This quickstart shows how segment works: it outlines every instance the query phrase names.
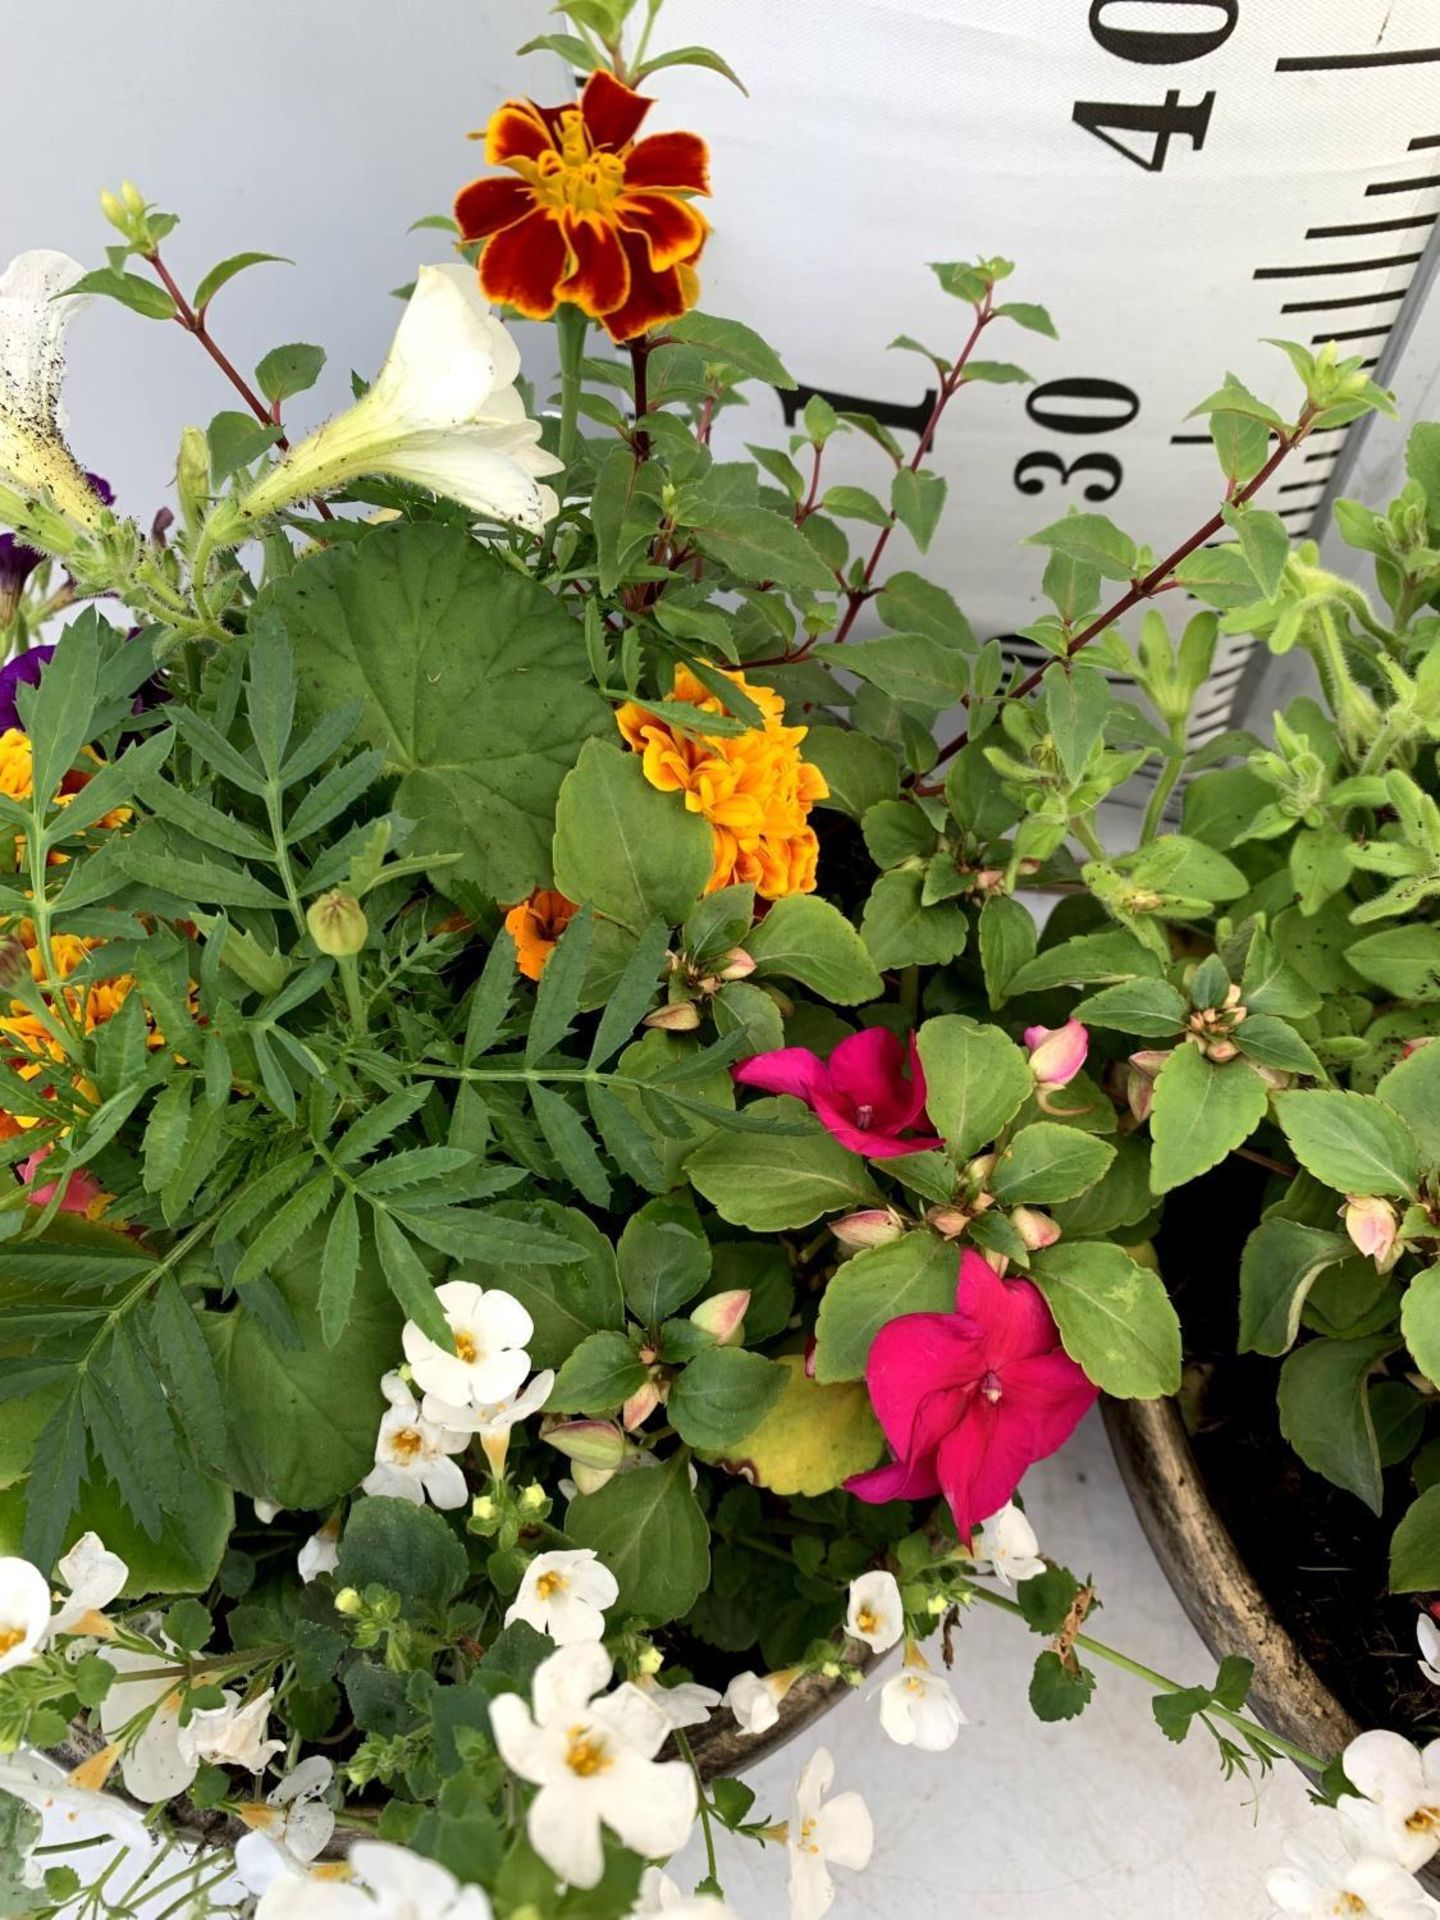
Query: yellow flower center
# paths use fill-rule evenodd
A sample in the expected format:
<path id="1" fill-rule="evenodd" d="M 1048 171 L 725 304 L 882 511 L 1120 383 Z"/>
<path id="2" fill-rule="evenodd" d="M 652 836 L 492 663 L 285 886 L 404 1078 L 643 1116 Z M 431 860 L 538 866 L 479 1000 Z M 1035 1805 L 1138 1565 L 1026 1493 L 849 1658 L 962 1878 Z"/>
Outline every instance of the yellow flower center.
<path id="1" fill-rule="evenodd" d="M 475 1363 L 479 1351 L 478 1344 L 473 1334 L 462 1330 L 454 1333 L 454 1344 L 456 1353 L 467 1365 Z"/>
<path id="2" fill-rule="evenodd" d="M 876 1632 L 880 1625 L 880 1618 L 873 1609 L 867 1605 L 861 1607 L 857 1614 L 857 1628 L 863 1634 L 870 1634 Z"/>
<path id="3" fill-rule="evenodd" d="M 1420 1806 L 1405 1821 L 1406 1830 L 1413 1833 L 1429 1834 L 1440 1827 L 1440 1808 L 1429 1806 Z"/>
<path id="4" fill-rule="evenodd" d="M 617 154 L 591 151 L 581 112 L 573 108 L 562 113 L 558 149 L 547 150 L 536 160 L 534 190 L 541 205 L 557 211 L 608 216 L 624 189 L 624 160 Z"/>
<path id="5" fill-rule="evenodd" d="M 6 1627 L 0 1626 L 0 1656 L 7 1654 L 26 1639 L 26 1630 L 22 1627 Z"/>
<path id="6" fill-rule="evenodd" d="M 817 1822 L 812 1818 L 807 1818 L 802 1822 L 800 1834 L 797 1844 L 799 1849 L 818 1856 L 821 1850 L 818 1844 L 813 1837 Z"/>
<path id="7" fill-rule="evenodd" d="M 412 1427 L 398 1430 L 391 1438 L 391 1449 L 394 1454 L 404 1460 L 413 1460 L 421 1453 L 423 1446 L 423 1438 L 418 1429 Z"/>
<path id="8" fill-rule="evenodd" d="M 536 1581 L 536 1593 L 541 1600 L 550 1600 L 556 1593 L 565 1591 L 571 1583 L 562 1573 L 548 1571 L 539 1575 Z"/>
<path id="9" fill-rule="evenodd" d="M 923 1695 L 926 1689 L 924 1680 L 912 1674 L 906 1676 L 904 1683 L 905 1690 L 917 1696 Z"/>
<path id="10" fill-rule="evenodd" d="M 608 1749 L 603 1736 L 596 1736 L 588 1726 L 581 1725 L 570 1728 L 567 1737 L 566 1765 L 580 1778 L 589 1778 L 609 1769 L 614 1763 L 614 1757 Z"/>

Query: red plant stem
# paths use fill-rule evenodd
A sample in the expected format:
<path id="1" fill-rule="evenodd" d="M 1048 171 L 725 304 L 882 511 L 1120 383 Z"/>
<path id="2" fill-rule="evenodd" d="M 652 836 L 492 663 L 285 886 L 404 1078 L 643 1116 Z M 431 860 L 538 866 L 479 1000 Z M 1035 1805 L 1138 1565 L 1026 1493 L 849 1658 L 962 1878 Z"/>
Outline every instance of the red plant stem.
<path id="1" fill-rule="evenodd" d="M 794 516 L 795 522 L 798 526 L 815 511 L 816 507 L 823 452 L 823 448 L 818 445 L 813 448 L 813 468 L 808 492 L 802 503 L 797 506 Z"/>
<path id="2" fill-rule="evenodd" d="M 196 338 L 262 425 L 279 427 L 278 408 L 270 409 L 234 365 L 208 331 L 203 313 L 194 310 L 157 251 L 145 257 L 176 305 L 175 321 L 186 331 Z M 322 498 L 315 497 L 313 503 L 322 519 L 334 519 L 333 512 Z M 283 452 L 288 451 L 291 444 L 282 429 L 278 434 L 275 444 Z"/>
<path id="3" fill-rule="evenodd" d="M 1222 512 L 1216 512 L 1205 524 L 1140 579 L 1133 581 L 1127 591 L 1068 643 L 1063 659 L 1072 658 L 1132 607 L 1160 590 L 1173 570 L 1218 532 L 1225 523 Z M 1280 435 L 1279 444 L 1256 476 L 1235 494 L 1229 505 L 1245 504 L 1269 480 L 1285 458 L 1306 435 L 1313 410 L 1307 407 L 1292 435 Z M 1048 661 L 1025 678 L 1006 698 L 1019 699 L 1034 691 L 1052 663 Z M 944 764 L 968 743 L 969 733 L 966 729 L 941 748 L 935 765 Z"/>
<path id="4" fill-rule="evenodd" d="M 642 461 L 648 458 L 650 448 L 649 435 L 639 429 L 639 423 L 648 412 L 648 365 L 649 343 L 642 337 L 630 342 L 629 349 L 632 364 L 634 385 L 634 416 L 636 423 L 633 445 L 637 458 Z"/>

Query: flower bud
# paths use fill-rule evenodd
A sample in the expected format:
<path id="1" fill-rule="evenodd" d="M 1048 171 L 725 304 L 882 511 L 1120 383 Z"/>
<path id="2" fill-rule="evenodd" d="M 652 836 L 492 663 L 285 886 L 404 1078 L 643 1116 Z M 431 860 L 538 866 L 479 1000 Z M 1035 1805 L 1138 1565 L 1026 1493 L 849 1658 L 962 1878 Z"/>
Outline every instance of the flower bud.
<path id="1" fill-rule="evenodd" d="M 1225 1039 L 1210 1042 L 1205 1050 L 1213 1063 L 1224 1064 L 1236 1057 L 1239 1050 L 1233 1041 Z"/>
<path id="2" fill-rule="evenodd" d="M 127 211 L 133 216 L 141 216 L 147 211 L 147 203 L 139 188 L 133 181 L 126 179 L 121 184 L 121 198 Z"/>
<path id="3" fill-rule="evenodd" d="M 1360 1253 L 1373 1259 L 1379 1272 L 1386 1273 L 1396 1264 L 1403 1249 L 1399 1236 L 1399 1222 L 1392 1204 L 1383 1197 L 1348 1196 L 1342 1214 L 1346 1232 Z"/>
<path id="4" fill-rule="evenodd" d="M 1265 1065 L 1251 1060 L 1249 1064 L 1270 1091 L 1283 1091 L 1290 1087 L 1295 1077 L 1291 1072 Z"/>
<path id="5" fill-rule="evenodd" d="M 1406 1040 L 1403 1044 L 1400 1057 L 1407 1059 L 1417 1051 L 1432 1043 L 1435 1036 L 1431 1035 L 1421 1035 Z"/>
<path id="6" fill-rule="evenodd" d="M 548 1506 L 549 1497 L 543 1485 L 538 1482 L 531 1482 L 520 1492 L 519 1505 L 522 1512 L 532 1514 Z"/>
<path id="7" fill-rule="evenodd" d="M 368 921 L 355 895 L 337 887 L 318 897 L 307 910 L 307 925 L 312 939 L 321 953 L 337 959 L 349 958 L 361 952 L 368 935 Z"/>
<path id="8" fill-rule="evenodd" d="M 607 1484 L 614 1476 L 615 1469 L 601 1469 L 587 1466 L 578 1462 L 574 1464 L 573 1477 L 576 1492 L 581 1495 L 590 1494 L 598 1491 Z"/>
<path id="9" fill-rule="evenodd" d="M 1061 1237 L 1061 1229 L 1055 1220 L 1045 1213 L 1023 1206 L 1018 1206 L 1009 1213 L 1009 1220 L 1028 1250 L 1036 1251 L 1055 1244 Z"/>
<path id="10" fill-rule="evenodd" d="M 717 971 L 719 979 L 726 982 L 743 980 L 754 972 L 757 964 L 750 954 L 739 946 L 730 950 L 722 959 Z"/>
<path id="11" fill-rule="evenodd" d="M 1050 1029 L 1038 1024 L 1024 1030 L 1024 1041 L 1030 1052 L 1030 1064 L 1038 1087 L 1046 1092 L 1063 1087 L 1082 1070 L 1088 1050 L 1088 1031 L 1082 1023 L 1072 1018 L 1062 1028 Z"/>
<path id="12" fill-rule="evenodd" d="M 495 1520 L 498 1512 L 497 1503 L 493 1495 L 489 1494 L 476 1495 L 472 1503 L 471 1512 L 473 1520 L 485 1526 Z"/>
<path id="13" fill-rule="evenodd" d="M 123 233 L 126 229 L 127 216 L 124 204 L 118 196 L 109 190 L 102 188 L 99 197 L 99 202 L 103 213 L 108 221 Z"/>
<path id="14" fill-rule="evenodd" d="M 669 1032 L 687 1032 L 696 1030 L 700 1024 L 700 1012 L 694 1002 L 687 1000 L 672 1002 L 647 1014 L 642 1024 L 646 1027 Z"/>
<path id="15" fill-rule="evenodd" d="M 927 1210 L 925 1218 L 928 1224 L 945 1238 L 955 1238 L 964 1232 L 970 1221 L 970 1215 L 962 1209 L 954 1207 L 933 1206 Z"/>
<path id="16" fill-rule="evenodd" d="M 639 1675 L 652 1676 L 658 1673 L 663 1665 L 663 1656 L 660 1650 L 652 1644 L 646 1644 L 640 1652 L 635 1663 L 635 1670 Z"/>
<path id="17" fill-rule="evenodd" d="M 690 1314 L 691 1323 L 712 1337 L 718 1346 L 742 1345 L 744 1333 L 744 1319 L 750 1303 L 751 1293 L 750 1289 L 731 1289 L 714 1294 L 701 1302 Z"/>
<path id="18" fill-rule="evenodd" d="M 357 1616 L 362 1612 L 364 1603 L 358 1590 L 352 1586 L 341 1589 L 334 1597 L 335 1610 L 347 1616 Z"/>
<path id="19" fill-rule="evenodd" d="M 621 1411 L 621 1421 L 626 1432 L 633 1432 L 643 1424 L 661 1403 L 662 1395 L 660 1385 L 653 1379 L 649 1379 L 624 1402 Z"/>
<path id="20" fill-rule="evenodd" d="M 211 486 L 211 462 L 209 445 L 205 433 L 198 426 L 190 425 L 182 429 L 176 467 L 176 487 L 186 527 L 193 534 L 199 529 L 208 508 Z"/>
<path id="21" fill-rule="evenodd" d="M 1124 1086 L 1125 1096 L 1130 1112 L 1137 1123 L 1143 1123 L 1149 1116 L 1153 1104 L 1154 1090 L 1154 1080 L 1144 1072 L 1127 1062 L 1124 1071 Z"/>
<path id="22" fill-rule="evenodd" d="M 887 1244 L 901 1237 L 905 1229 L 898 1215 L 890 1208 L 869 1208 L 852 1213 L 830 1223 L 830 1231 L 843 1246 L 859 1249 L 867 1249 Z"/>
<path id="23" fill-rule="evenodd" d="M 544 1424 L 541 1435 L 545 1442 L 577 1464 L 603 1470 L 615 1470 L 624 1456 L 626 1445 L 623 1435 L 613 1422 L 596 1419 L 573 1419 Z"/>
<path id="24" fill-rule="evenodd" d="M 1156 1078 L 1170 1056 L 1170 1049 L 1142 1049 L 1128 1056 L 1129 1064 L 1152 1081 Z"/>
<path id="25" fill-rule="evenodd" d="M 992 1152 L 977 1156 L 968 1161 L 964 1170 L 966 1179 L 973 1189 L 979 1191 L 985 1188 L 993 1174 L 998 1156 Z"/>

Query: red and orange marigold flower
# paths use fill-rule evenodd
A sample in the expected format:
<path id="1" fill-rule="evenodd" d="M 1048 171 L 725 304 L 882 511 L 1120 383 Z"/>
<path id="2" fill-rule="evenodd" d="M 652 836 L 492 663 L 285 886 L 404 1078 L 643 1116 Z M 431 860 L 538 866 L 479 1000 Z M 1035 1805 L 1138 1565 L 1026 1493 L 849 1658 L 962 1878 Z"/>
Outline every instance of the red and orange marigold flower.
<path id="1" fill-rule="evenodd" d="M 680 131 L 635 138 L 652 102 L 602 69 L 591 74 L 575 107 L 546 108 L 524 99 L 507 100 L 493 115 L 484 132 L 486 160 L 517 176 L 479 178 L 459 191 L 454 213 L 465 242 L 485 241 L 478 268 L 485 297 L 532 319 L 547 319 L 561 302 L 572 303 L 603 324 L 616 342 L 629 340 L 688 312 L 698 298 L 697 262 L 709 225 L 688 198 L 709 193 L 706 145 L 696 134 Z"/>
<path id="2" fill-rule="evenodd" d="M 713 867 L 706 892 L 737 883 L 752 883 L 761 897 L 771 901 L 815 889 L 818 842 L 807 820 L 812 805 L 830 792 L 820 770 L 802 759 L 799 748 L 809 729 L 783 725 L 783 697 L 772 689 L 748 683 L 741 673 L 726 671 L 725 675 L 762 710 L 765 725 L 734 736 L 708 736 L 679 731 L 639 703 L 626 703 L 616 712 L 617 723 L 629 747 L 642 754 L 646 779 L 661 791 L 684 793 L 686 807 L 709 821 L 714 837 Z M 725 712 L 724 704 L 683 665 L 677 669 L 672 698 L 711 713 Z"/>

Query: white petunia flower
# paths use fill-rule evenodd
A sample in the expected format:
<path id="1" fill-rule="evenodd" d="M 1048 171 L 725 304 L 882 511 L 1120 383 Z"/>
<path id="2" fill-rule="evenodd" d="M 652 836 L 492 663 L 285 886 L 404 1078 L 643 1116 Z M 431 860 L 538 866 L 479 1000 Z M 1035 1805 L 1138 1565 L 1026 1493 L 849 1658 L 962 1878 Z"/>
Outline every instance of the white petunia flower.
<path id="1" fill-rule="evenodd" d="M 536 1374 L 523 1389 L 512 1397 L 489 1406 L 454 1405 L 433 1394 L 426 1394 L 422 1407 L 425 1417 L 455 1431 L 478 1435 L 490 1466 L 495 1474 L 502 1472 L 508 1452 L 510 1431 L 516 1424 L 541 1411 L 553 1388 L 555 1377 L 553 1370 L 545 1370 Z"/>
<path id="2" fill-rule="evenodd" d="M 376 1442 L 374 1467 L 360 1485 L 370 1495 L 401 1498 L 422 1506 L 427 1496 L 438 1509 L 452 1510 L 466 1503 L 469 1491 L 460 1467 L 449 1456 L 464 1450 L 469 1437 L 435 1425 L 424 1418 L 417 1403 L 397 1371 L 384 1375 L 380 1384 L 390 1407 L 382 1419 Z"/>
<path id="3" fill-rule="evenodd" d="M 860 1575 L 850 1583 L 846 1623 L 846 1632 L 878 1653 L 883 1653 L 898 1643 L 904 1632 L 904 1614 L 898 1585 L 893 1575 L 886 1570 L 875 1570 Z"/>
<path id="4" fill-rule="evenodd" d="M 282 1874 L 269 1880 L 255 1912 L 255 1920 L 491 1920 L 492 1910 L 487 1897 L 479 1887 L 461 1885 L 446 1868 L 401 1846 L 368 1840 L 355 1843 L 348 1856 L 350 1879 L 343 1881 Z"/>
<path id="5" fill-rule="evenodd" d="M 548 1634 L 559 1646 L 602 1639 L 605 1629 L 604 1612 L 618 1600 L 618 1582 L 593 1549 L 547 1551 L 538 1555 L 529 1563 L 516 1597 L 504 1615 L 507 1626 L 520 1619 L 539 1632 Z"/>
<path id="6" fill-rule="evenodd" d="M 1413 1872 L 1428 1862 L 1440 1846 L 1440 1739 L 1419 1750 L 1400 1734 L 1376 1729 L 1361 1734 L 1347 1746 L 1342 1757 L 1343 1770 L 1356 1791 L 1378 1809 L 1391 1852 L 1400 1865 Z"/>
<path id="7" fill-rule="evenodd" d="M 496 1748 L 509 1768 L 539 1788 L 526 1816 L 529 1842 L 554 1873 L 576 1887 L 591 1888 L 599 1883 L 604 1867 L 602 1828 L 610 1828 L 624 1845 L 647 1859 L 668 1857 L 687 1841 L 697 1813 L 695 1777 L 685 1762 L 653 1759 L 671 1731 L 665 1716 L 641 1691 L 628 1683 L 602 1695 L 611 1675 L 611 1660 L 598 1643 L 584 1642 L 561 1648 L 538 1667 L 533 1680 L 533 1710 L 518 1694 L 502 1694 L 491 1702 L 490 1713 Z"/>
<path id="8" fill-rule="evenodd" d="M 178 1729 L 179 1754 L 196 1768 L 202 1763 L 243 1768 L 255 1774 L 262 1772 L 276 1753 L 285 1751 L 285 1740 L 264 1738 L 273 1697 L 271 1688 L 244 1705 L 239 1694 L 225 1689 L 222 1707 L 192 1710 L 187 1724 Z"/>
<path id="9" fill-rule="evenodd" d="M 1289 1840 L 1284 1847 L 1291 1864 L 1271 1871 L 1266 1877 L 1266 1890 L 1281 1915 L 1311 1916 L 1313 1920 L 1332 1920 L 1332 1916 L 1345 1916 L 1345 1920 L 1429 1920 L 1435 1909 L 1412 1876 L 1386 1852 L 1383 1822 L 1364 1818 L 1375 1810 L 1365 1806 L 1355 1811 L 1342 1810 L 1336 1822 L 1347 1857 L 1337 1862 L 1308 1840 Z"/>
<path id="10" fill-rule="evenodd" d="M 968 1724 L 947 1677 L 931 1671 L 917 1645 L 908 1644 L 904 1668 L 881 1687 L 879 1715 L 882 1730 L 899 1745 L 912 1745 L 923 1751 L 935 1752 L 947 1750 L 955 1744 L 961 1726 Z"/>
<path id="11" fill-rule="evenodd" d="M 488 312 L 471 269 L 458 265 L 422 267 L 380 374 L 363 398 L 292 449 L 262 477 L 238 506 L 247 520 L 271 514 L 293 502 L 368 474 L 388 474 L 456 500 L 478 514 L 537 531 L 555 516 L 558 504 L 553 489 L 537 484 L 537 477 L 559 471 L 562 463 L 539 446 L 540 426 L 527 418 L 515 382 L 520 366 L 518 351 L 504 326 Z"/>
<path id="12" fill-rule="evenodd" d="M 658 1866 L 647 1866 L 642 1875 L 638 1897 L 627 1920 L 648 1920 L 651 1915 L 666 1915 L 671 1920 L 738 1920 L 732 1909 L 714 1895 L 686 1895 L 676 1882 Z"/>
<path id="13" fill-rule="evenodd" d="M 802 1771 L 795 1787 L 786 1840 L 789 1861 L 788 1884 L 791 1920 L 819 1920 L 830 1908 L 836 1892 L 829 1870 L 830 1863 L 858 1871 L 869 1865 L 874 1843 L 873 1827 L 868 1808 L 860 1793 L 850 1791 L 825 1800 L 834 1776 L 834 1762 L 827 1749 L 816 1749 Z"/>
<path id="14" fill-rule="evenodd" d="M 972 1561 L 978 1572 L 988 1567 L 1005 1586 L 1034 1577 L 1045 1570 L 1045 1561 L 1039 1556 L 1037 1538 L 1025 1513 L 1012 1502 L 987 1519 L 977 1531 Z"/>
<path id="15" fill-rule="evenodd" d="M 694 1682 L 682 1682 L 669 1686 L 662 1685 L 653 1674 L 642 1674 L 633 1683 L 663 1712 L 672 1730 L 707 1724 L 711 1714 L 721 1703 L 721 1695 L 714 1690 Z"/>
<path id="16" fill-rule="evenodd" d="M 722 1701 L 735 1718 L 739 1732 L 757 1735 L 768 1731 L 778 1722 L 780 1705 L 799 1677 L 798 1669 L 787 1669 L 761 1676 L 747 1670 L 732 1677 Z"/>
<path id="17" fill-rule="evenodd" d="M 1434 1685 L 1440 1686 L 1440 1628 L 1428 1613 L 1422 1613 L 1417 1618 L 1417 1639 L 1422 1657 L 1418 1663 L 1422 1675 Z"/>
<path id="18" fill-rule="evenodd" d="M 0 278 L 0 475 L 28 495 L 46 495 L 70 519 L 90 528 L 98 527 L 104 506 L 64 443 L 60 399 L 65 369 L 64 335 L 71 318 L 89 299 L 84 295 L 60 298 L 86 271 L 78 261 L 60 251 L 41 249 L 16 255 Z"/>
<path id="19" fill-rule="evenodd" d="M 174 1662 L 164 1653 L 143 1653 L 108 1646 L 103 1656 L 118 1674 L 99 1706 L 101 1730 L 112 1740 L 139 1714 L 150 1708 L 149 1718 L 123 1754 L 120 1764 L 125 1787 L 136 1799 L 147 1805 L 172 1798 L 191 1784 L 198 1769 L 198 1761 L 181 1752 L 179 1719 L 182 1693 Z"/>
<path id="20" fill-rule="evenodd" d="M 263 1801 L 239 1804 L 234 1811 L 250 1831 L 238 1845 L 262 1839 L 277 1852 L 280 1865 L 292 1865 L 296 1872 L 318 1857 L 333 1835 L 336 1815 L 323 1797 L 333 1783 L 334 1765 L 324 1756 L 310 1755 L 285 1774 Z M 265 1886 L 244 1881 L 251 1892 L 263 1892 Z M 259 1857 L 259 1848 L 253 1848 L 250 1856 Z"/>
<path id="21" fill-rule="evenodd" d="M 20 1557 L 2 1557 L 0 1561 L 0 1673 L 28 1662 L 43 1650 L 51 1628 L 51 1599 L 49 1585 L 38 1568 Z"/>
<path id="22" fill-rule="evenodd" d="M 297 1557 L 297 1568 L 303 1583 L 308 1584 L 323 1573 L 333 1573 L 337 1567 L 340 1535 L 340 1517 L 337 1511 L 302 1546 Z"/>
<path id="23" fill-rule="evenodd" d="M 58 1563 L 57 1570 L 69 1593 L 51 1619 L 52 1635 L 67 1634 L 106 1638 L 114 1631 L 102 1610 L 121 1593 L 130 1572 L 126 1563 L 117 1555 L 107 1550 L 94 1532 L 85 1533 Z"/>
<path id="24" fill-rule="evenodd" d="M 436 1288 L 436 1298 L 448 1322 L 452 1344 L 448 1350 L 425 1335 L 412 1321 L 405 1324 L 402 1334 L 403 1350 L 419 1388 L 447 1405 L 492 1407 L 515 1396 L 530 1370 L 529 1356 L 524 1349 L 534 1330 L 531 1316 L 516 1298 L 500 1289 L 485 1289 L 471 1282 L 453 1281 Z"/>

